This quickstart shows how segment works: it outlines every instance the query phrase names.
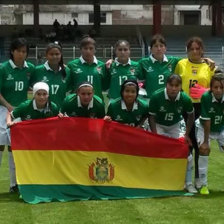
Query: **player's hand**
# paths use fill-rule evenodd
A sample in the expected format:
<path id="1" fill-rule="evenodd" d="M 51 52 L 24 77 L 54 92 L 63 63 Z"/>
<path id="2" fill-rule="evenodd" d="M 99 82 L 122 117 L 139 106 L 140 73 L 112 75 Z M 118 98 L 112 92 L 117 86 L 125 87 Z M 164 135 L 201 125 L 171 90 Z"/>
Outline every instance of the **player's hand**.
<path id="1" fill-rule="evenodd" d="M 112 120 L 110 116 L 106 116 L 105 115 L 104 120 L 107 121 L 111 122 Z"/>
<path id="2" fill-rule="evenodd" d="M 63 118 L 64 116 L 60 111 L 58 115 L 59 118 Z"/>
<path id="3" fill-rule="evenodd" d="M 195 84 L 194 86 L 190 88 L 190 96 L 195 99 L 200 99 L 203 94 L 210 89 L 208 88 L 206 88 L 198 84 Z"/>
<path id="4" fill-rule="evenodd" d="M 106 68 L 109 69 L 110 69 L 111 65 L 113 61 L 113 59 L 109 59 L 106 63 Z"/>
<path id="5" fill-rule="evenodd" d="M 199 148 L 200 155 L 208 156 L 210 152 L 210 148 L 208 144 L 209 143 L 205 143 L 205 142 L 201 144 Z"/>
<path id="6" fill-rule="evenodd" d="M 7 127 L 10 127 L 14 125 L 16 123 L 12 121 L 8 122 L 7 123 Z"/>
<path id="7" fill-rule="evenodd" d="M 186 143 L 190 146 L 192 146 L 192 142 L 189 136 L 187 135 L 186 134 L 184 138 Z"/>

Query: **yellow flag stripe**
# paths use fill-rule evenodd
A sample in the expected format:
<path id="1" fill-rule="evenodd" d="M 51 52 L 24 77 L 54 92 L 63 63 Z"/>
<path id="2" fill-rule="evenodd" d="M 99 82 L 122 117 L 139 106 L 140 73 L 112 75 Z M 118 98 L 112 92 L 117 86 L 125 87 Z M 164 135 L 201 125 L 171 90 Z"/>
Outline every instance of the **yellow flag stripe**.
<path id="1" fill-rule="evenodd" d="M 18 184 L 32 184 L 53 185 L 58 184 L 60 185 L 75 184 L 90 186 L 115 186 L 133 188 L 152 189 L 175 190 L 183 190 L 186 168 L 187 159 L 169 159 L 134 156 L 111 153 L 83 151 L 71 151 L 31 150 L 15 150 L 13 153 L 16 166 L 16 172 Z M 92 163 L 96 165 L 97 158 L 101 159 L 106 158 L 110 166 L 105 165 L 106 168 L 102 166 L 98 166 L 98 171 L 95 169 L 90 169 Z M 108 179 L 110 177 L 114 179 L 103 181 L 106 169 L 108 171 Z M 93 174 L 96 180 L 90 178 L 89 172 L 93 171 Z M 109 174 L 111 172 L 114 176 Z M 101 176 L 102 181 L 99 180 Z"/>

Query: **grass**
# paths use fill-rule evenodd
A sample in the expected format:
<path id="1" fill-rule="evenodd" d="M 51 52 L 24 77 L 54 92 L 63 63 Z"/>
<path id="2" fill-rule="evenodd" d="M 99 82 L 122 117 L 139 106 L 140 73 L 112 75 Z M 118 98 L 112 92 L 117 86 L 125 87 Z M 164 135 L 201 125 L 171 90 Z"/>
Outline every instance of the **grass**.
<path id="1" fill-rule="evenodd" d="M 78 201 L 62 203 L 58 202 L 40 204 L 36 205 L 29 205 L 20 200 L 17 194 L 8 194 L 9 182 L 7 151 L 5 151 L 2 165 L 0 171 L 0 224 L 19 224 L 23 223 L 36 224 L 50 224 L 77 223 L 81 224 L 104 223 L 114 223 L 118 224 L 123 223 L 127 224 L 131 223 L 138 224 L 148 223 L 159 224 L 171 224 L 175 223 L 182 224 L 187 224 L 191 223 L 204 224 L 210 223 L 215 224 L 224 224 L 224 214 L 223 204 L 224 200 L 224 154 L 218 152 L 216 143 L 212 143 L 212 152 L 209 161 L 209 180 L 210 196 L 205 196 L 197 195 L 193 197 L 180 197 L 158 198 L 144 199 L 122 200 L 100 201 Z"/>

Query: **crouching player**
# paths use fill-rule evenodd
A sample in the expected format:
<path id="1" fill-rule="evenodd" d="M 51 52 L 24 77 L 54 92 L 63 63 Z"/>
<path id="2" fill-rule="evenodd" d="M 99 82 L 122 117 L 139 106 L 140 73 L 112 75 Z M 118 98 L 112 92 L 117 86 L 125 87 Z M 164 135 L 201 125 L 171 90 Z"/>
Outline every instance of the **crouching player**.
<path id="1" fill-rule="evenodd" d="M 95 95 L 94 96 L 94 92 L 93 85 L 89 82 L 83 82 L 78 86 L 76 95 L 75 93 L 74 93 L 67 96 L 64 101 L 62 105 L 61 112 L 63 114 L 66 116 L 73 117 L 80 117 L 99 118 L 103 118 L 105 115 L 105 111 L 104 104 L 101 98 Z"/>
<path id="2" fill-rule="evenodd" d="M 204 93 L 201 99 L 201 114 L 200 119 L 196 121 L 196 134 L 197 140 L 199 147 L 199 178 L 202 186 L 200 190 L 200 194 L 207 195 L 209 194 L 208 186 L 207 181 L 208 161 L 208 157 L 210 152 L 210 140 L 214 139 L 218 141 L 220 151 L 224 151 L 224 92 L 224 74 L 217 74 L 212 77 L 210 84 L 210 91 Z"/>
<path id="3" fill-rule="evenodd" d="M 43 82 L 37 82 L 33 87 L 33 98 L 32 100 L 28 100 L 22 103 L 17 107 L 10 113 L 8 113 L 7 119 L 7 123 L 8 127 L 12 126 L 15 122 L 14 119 L 19 118 L 23 121 L 26 120 L 45 118 L 57 116 L 59 114 L 59 110 L 57 106 L 52 102 L 49 101 L 49 85 Z"/>
<path id="4" fill-rule="evenodd" d="M 108 121 L 112 120 L 121 123 L 136 127 L 141 125 L 142 122 L 147 115 L 148 113 L 148 106 L 146 102 L 138 98 L 138 94 L 139 88 L 138 84 L 136 80 L 125 80 L 121 86 L 121 90 L 120 92 L 121 98 L 118 98 L 110 103 L 107 114 L 104 119 Z"/>
<path id="5" fill-rule="evenodd" d="M 168 136 L 174 138 L 178 138 L 184 136 L 187 143 L 191 146 L 191 141 L 189 137 L 189 134 L 194 121 L 194 112 L 193 105 L 190 98 L 183 92 L 181 91 L 182 85 L 182 81 L 180 76 L 173 74 L 167 78 L 166 87 L 165 89 L 161 89 L 154 92 L 150 101 L 149 108 L 149 124 L 152 132 Z M 191 193 L 197 193 L 197 191 L 194 187 L 192 183 L 192 174 L 193 162 L 192 155 L 189 155 L 188 160 L 186 177 L 185 182 L 185 186 L 187 191 Z M 187 120 L 185 125 L 182 114 L 187 111 Z M 186 129 L 182 127 L 186 125 Z"/>

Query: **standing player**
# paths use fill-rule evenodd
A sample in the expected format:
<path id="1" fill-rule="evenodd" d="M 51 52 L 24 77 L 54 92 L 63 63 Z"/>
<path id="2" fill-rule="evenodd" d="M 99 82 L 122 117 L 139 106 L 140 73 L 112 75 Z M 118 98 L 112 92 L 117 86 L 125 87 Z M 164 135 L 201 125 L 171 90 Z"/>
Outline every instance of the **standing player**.
<path id="1" fill-rule="evenodd" d="M 142 100 L 138 98 L 138 93 L 139 89 L 138 84 L 136 80 L 125 80 L 121 86 L 121 89 L 120 94 L 121 98 L 118 98 L 113 101 L 109 104 L 107 115 L 104 119 L 108 121 L 112 121 L 110 120 L 116 121 L 120 123 L 127 124 L 134 127 L 140 126 L 142 122 L 142 119 L 145 118 L 148 113 L 148 106 L 145 101 Z"/>
<path id="2" fill-rule="evenodd" d="M 32 100 L 28 100 L 22 103 L 10 113 L 8 113 L 7 120 L 7 124 L 9 128 L 11 126 L 16 123 L 12 120 L 18 118 L 19 118 L 23 121 L 26 120 L 30 120 L 44 118 L 53 117 L 58 115 L 59 114 L 59 110 L 57 106 L 57 105 L 50 101 L 49 100 L 49 87 L 46 83 L 42 82 L 37 82 L 33 87 L 33 98 Z"/>
<path id="3" fill-rule="evenodd" d="M 69 68 L 65 67 L 63 62 L 62 49 L 60 44 L 56 42 L 49 44 L 46 49 L 46 57 L 47 61 L 42 65 L 37 66 L 34 74 L 31 81 L 34 84 L 41 81 L 46 82 L 49 86 L 50 100 L 57 104 L 58 107 L 60 107 L 66 95 L 66 92 L 71 88 L 70 84 L 70 72 Z"/>
<path id="4" fill-rule="evenodd" d="M 1 164 L 3 149 L 4 151 L 4 145 L 9 145 L 9 141 L 6 130 L 7 128 L 6 122 L 7 112 L 10 112 L 22 102 L 27 99 L 27 92 L 30 85 L 30 78 L 34 70 L 34 66 L 30 63 L 25 61 L 27 57 L 29 49 L 27 42 L 24 38 L 19 38 L 14 40 L 11 44 L 10 49 L 10 59 L 2 64 L 0 68 L 0 115 L 1 113 L 0 120 L 0 164 Z M 13 158 L 11 150 L 9 146 L 8 146 L 9 154 L 10 183 L 10 192 L 14 192 L 18 190 L 17 189 L 15 174 L 15 167 Z"/>
<path id="5" fill-rule="evenodd" d="M 145 80 L 145 85 L 148 99 L 149 98 L 150 99 L 153 92 L 161 88 L 165 88 L 166 81 L 169 76 L 174 73 L 175 68 L 177 64 L 181 59 L 180 57 L 168 56 L 165 55 L 167 48 L 166 42 L 165 38 L 161 35 L 157 34 L 152 37 L 150 45 L 151 54 L 149 57 L 141 59 L 139 62 L 140 70 L 141 76 L 140 74 L 140 79 Z M 214 67 L 214 63 L 211 59 L 207 58 L 202 59 L 207 63 L 210 65 L 208 66 Z"/>
<path id="6" fill-rule="evenodd" d="M 96 50 L 96 45 L 95 40 L 90 37 L 84 37 L 81 41 L 80 43 L 81 57 L 72 61 L 68 63 L 68 67 L 70 68 L 71 72 L 71 77 L 73 88 L 73 89 L 77 89 L 79 84 L 86 81 L 90 82 L 93 86 L 95 92 L 94 93 L 103 100 L 103 97 L 102 90 L 106 89 L 107 81 L 105 67 L 104 63 L 98 60 L 97 59 L 94 55 Z"/>
<path id="7" fill-rule="evenodd" d="M 105 115 L 105 111 L 104 104 L 102 100 L 102 99 L 95 95 L 94 96 L 94 92 L 93 85 L 88 82 L 84 82 L 79 85 L 77 90 L 77 94 L 71 94 L 66 97 L 64 101 L 60 112 L 70 117 L 80 117 L 99 118 L 103 118 Z"/>
<path id="8" fill-rule="evenodd" d="M 168 56 L 165 55 L 167 49 L 166 44 L 165 38 L 161 35 L 157 34 L 152 37 L 150 45 L 151 54 L 149 57 L 141 59 L 139 62 L 139 64 L 141 75 L 140 79 L 145 80 L 145 84 L 147 95 L 147 96 L 150 100 L 151 97 L 153 92 L 163 87 L 164 89 L 167 78 L 172 74 L 173 74 L 175 68 L 178 62 L 181 58 L 178 57 Z"/>
<path id="9" fill-rule="evenodd" d="M 204 93 L 201 99 L 201 110 L 200 123 L 197 119 L 196 126 L 196 132 L 197 140 L 199 147 L 199 176 L 202 187 L 200 190 L 200 194 L 208 195 L 209 191 L 207 185 L 208 157 L 210 153 L 210 140 L 214 139 L 218 141 L 220 151 L 224 152 L 224 78 L 223 74 L 217 74 L 212 77 L 210 85 L 210 91 Z"/>
<path id="10" fill-rule="evenodd" d="M 187 142 L 191 144 L 189 136 L 190 131 L 194 121 L 194 111 L 192 103 L 190 98 L 186 94 L 181 91 L 181 79 L 179 75 L 172 75 L 168 77 L 165 89 L 161 89 L 153 93 L 150 101 L 149 110 L 149 121 L 150 127 L 152 132 L 168 136 L 174 138 L 178 138 L 184 135 Z M 192 183 L 192 157 L 191 154 L 188 158 L 188 162 L 185 185 L 186 189 L 191 193 L 197 193 L 197 191 L 194 187 Z M 181 127 L 183 118 L 182 116 L 184 112 L 187 112 L 186 131 L 184 134 Z"/>
<path id="11" fill-rule="evenodd" d="M 209 87 L 211 79 L 214 73 L 214 70 L 211 70 L 208 64 L 204 61 L 203 57 L 204 51 L 204 46 L 201 38 L 197 37 L 193 37 L 188 40 L 186 48 L 187 50 L 188 58 L 180 60 L 177 65 L 175 70 L 175 74 L 179 74 L 182 79 L 182 88 L 185 93 L 190 96 L 193 103 L 194 108 L 195 112 L 195 119 L 199 118 L 200 112 L 200 100 L 202 95 Z M 195 182 L 196 188 L 200 189 L 200 182 L 198 178 L 198 165 L 199 151 L 195 135 L 195 126 L 194 124 L 190 133 L 190 137 L 192 142 L 193 148 L 191 146 L 191 151 L 195 148 Z"/>
<path id="12" fill-rule="evenodd" d="M 110 66 L 110 67 L 107 72 L 108 72 L 109 78 L 109 91 L 108 95 L 110 99 L 115 99 L 119 97 L 120 97 L 120 87 L 125 80 L 130 79 L 137 80 L 139 74 L 139 70 L 138 63 L 130 59 L 130 45 L 128 41 L 124 40 L 118 40 L 115 45 L 115 51 L 116 57 L 114 61 Z"/>

